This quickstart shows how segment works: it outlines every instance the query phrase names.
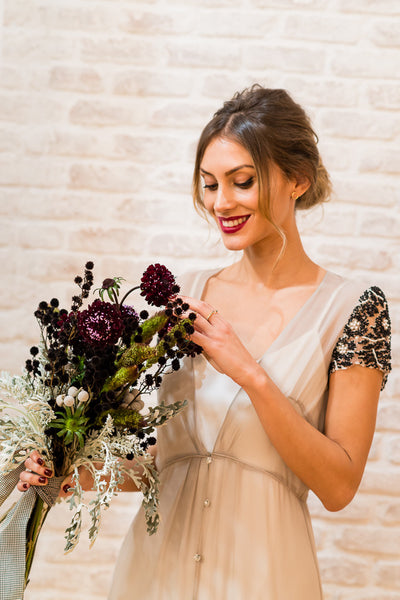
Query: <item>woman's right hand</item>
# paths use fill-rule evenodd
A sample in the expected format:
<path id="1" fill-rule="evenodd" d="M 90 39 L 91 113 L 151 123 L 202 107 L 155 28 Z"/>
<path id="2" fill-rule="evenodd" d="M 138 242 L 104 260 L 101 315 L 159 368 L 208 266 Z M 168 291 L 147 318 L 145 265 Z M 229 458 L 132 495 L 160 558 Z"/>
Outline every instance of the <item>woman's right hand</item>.
<path id="1" fill-rule="evenodd" d="M 44 486 L 48 483 L 48 479 L 54 476 L 53 470 L 46 465 L 44 460 L 37 451 L 32 451 L 29 457 L 25 461 L 25 470 L 21 472 L 19 481 L 17 485 L 17 489 L 22 492 L 27 491 L 32 485 L 37 486 Z"/>

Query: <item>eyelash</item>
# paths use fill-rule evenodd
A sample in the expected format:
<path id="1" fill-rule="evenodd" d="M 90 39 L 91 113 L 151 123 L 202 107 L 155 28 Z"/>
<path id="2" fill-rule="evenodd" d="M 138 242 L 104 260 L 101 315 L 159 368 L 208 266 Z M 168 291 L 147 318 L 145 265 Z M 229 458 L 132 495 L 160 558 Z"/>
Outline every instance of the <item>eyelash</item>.
<path id="1" fill-rule="evenodd" d="M 254 177 L 253 176 L 244 182 L 239 184 L 240 183 L 234 184 L 237 186 L 241 188 L 242 189 L 248 189 L 253 185 L 254 181 Z"/>
<path id="2" fill-rule="evenodd" d="M 254 181 L 254 177 L 250 177 L 249 179 L 242 183 L 235 183 L 236 186 L 242 189 L 248 189 L 253 185 Z M 211 191 L 216 191 L 217 187 L 216 183 L 212 184 L 204 184 L 203 187 L 204 189 L 208 189 Z"/>

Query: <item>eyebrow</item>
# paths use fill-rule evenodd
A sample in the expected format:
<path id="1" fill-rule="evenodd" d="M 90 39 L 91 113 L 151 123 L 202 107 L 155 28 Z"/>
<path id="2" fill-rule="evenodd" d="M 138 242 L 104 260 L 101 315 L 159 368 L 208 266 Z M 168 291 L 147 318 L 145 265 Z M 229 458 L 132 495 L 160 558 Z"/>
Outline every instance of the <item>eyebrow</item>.
<path id="1" fill-rule="evenodd" d="M 225 176 L 228 176 L 243 168 L 250 168 L 255 169 L 254 165 L 246 164 L 242 164 L 244 165 L 240 165 L 232 169 L 225 172 Z M 201 168 L 200 169 L 201 173 L 207 175 L 214 177 L 214 175 L 213 174 L 206 171 L 205 169 Z"/>

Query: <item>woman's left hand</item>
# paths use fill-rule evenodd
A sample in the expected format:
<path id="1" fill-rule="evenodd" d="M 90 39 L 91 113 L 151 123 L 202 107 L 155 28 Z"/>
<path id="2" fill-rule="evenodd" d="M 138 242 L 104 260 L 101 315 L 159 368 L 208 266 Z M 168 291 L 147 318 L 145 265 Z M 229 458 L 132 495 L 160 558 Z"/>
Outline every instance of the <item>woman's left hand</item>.
<path id="1" fill-rule="evenodd" d="M 219 315 L 218 311 L 206 302 L 187 297 L 181 296 L 182 300 L 190 306 L 190 311 L 195 312 L 196 318 L 193 324 L 195 331 L 190 337 L 193 342 L 202 346 L 205 356 L 216 369 L 230 377 L 242 387 L 253 370 L 258 367 L 258 364 L 240 340 L 231 325 Z"/>

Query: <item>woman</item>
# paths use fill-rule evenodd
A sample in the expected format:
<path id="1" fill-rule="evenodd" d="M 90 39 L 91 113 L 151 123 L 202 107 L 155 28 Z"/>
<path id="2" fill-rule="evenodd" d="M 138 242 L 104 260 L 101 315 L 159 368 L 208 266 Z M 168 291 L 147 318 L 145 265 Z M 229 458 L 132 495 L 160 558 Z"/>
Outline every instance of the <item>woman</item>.
<path id="1" fill-rule="evenodd" d="M 191 310 L 197 312 L 193 341 L 204 347 L 203 355 L 186 361 L 181 370 L 165 379 L 160 394 L 165 403 L 187 397 L 189 407 L 159 432 L 156 461 L 161 481 L 161 524 L 157 535 L 148 537 L 141 514 L 136 518 L 123 544 L 109 599 L 184 600 L 319 600 L 322 596 L 313 536 L 305 498 L 310 488 L 331 512 L 348 505 L 359 486 L 373 436 L 378 398 L 390 368 L 390 323 L 384 293 L 326 271 L 307 256 L 301 243 L 295 219 L 296 210 L 310 207 L 326 199 L 330 190 L 329 179 L 318 153 L 314 132 L 304 111 L 285 91 L 251 87 L 224 104 L 204 130 L 199 141 L 194 174 L 194 204 L 215 219 L 227 249 L 243 252 L 240 259 L 228 268 L 186 276 L 182 288 Z M 47 477 L 36 466 L 35 473 L 22 473 L 19 487 Z"/>

